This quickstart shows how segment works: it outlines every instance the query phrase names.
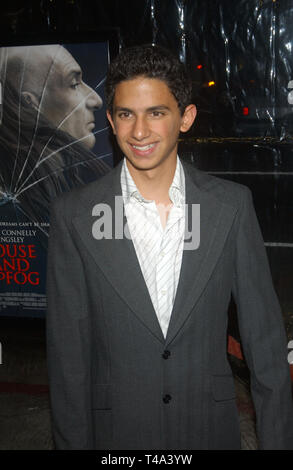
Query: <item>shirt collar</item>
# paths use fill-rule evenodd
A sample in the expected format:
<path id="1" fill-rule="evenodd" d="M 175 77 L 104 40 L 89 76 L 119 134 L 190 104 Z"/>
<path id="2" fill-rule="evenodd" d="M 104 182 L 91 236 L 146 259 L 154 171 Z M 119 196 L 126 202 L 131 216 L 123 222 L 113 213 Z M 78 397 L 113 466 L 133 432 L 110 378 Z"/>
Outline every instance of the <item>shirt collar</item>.
<path id="1" fill-rule="evenodd" d="M 177 154 L 177 161 L 176 168 L 173 180 L 171 185 L 169 189 L 169 196 L 171 200 L 175 206 L 182 206 L 185 202 L 185 179 L 184 170 L 179 158 Z M 134 181 L 128 169 L 126 162 L 126 158 L 124 158 L 121 173 L 121 182 L 122 192 L 124 203 L 128 203 L 133 198 L 137 200 L 142 203 L 148 203 L 153 202 L 145 199 L 138 190 Z"/>

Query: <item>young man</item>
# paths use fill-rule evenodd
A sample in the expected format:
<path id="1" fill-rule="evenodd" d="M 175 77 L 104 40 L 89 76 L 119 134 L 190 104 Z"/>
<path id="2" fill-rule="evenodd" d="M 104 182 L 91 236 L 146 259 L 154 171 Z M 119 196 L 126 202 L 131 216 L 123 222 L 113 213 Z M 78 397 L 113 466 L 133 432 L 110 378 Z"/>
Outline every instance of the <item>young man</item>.
<path id="1" fill-rule="evenodd" d="M 256 412 L 260 449 L 293 449 L 292 402 L 285 334 L 279 305 L 273 288 L 263 243 L 253 207 L 250 191 L 243 186 L 207 175 L 181 162 L 177 155 L 177 136 L 191 127 L 196 115 L 196 108 L 191 102 L 191 87 L 182 64 L 168 52 L 158 47 L 143 46 L 123 51 L 110 66 L 106 88 L 109 120 L 125 158 L 114 170 L 100 180 L 63 196 L 53 205 L 48 263 L 48 358 L 54 435 L 57 449 L 240 449 L 240 435 L 233 377 L 227 358 L 227 311 L 231 293 L 235 297 L 244 352 L 251 372 L 251 386 Z M 200 228 L 200 243 L 190 243 L 190 239 Z"/>

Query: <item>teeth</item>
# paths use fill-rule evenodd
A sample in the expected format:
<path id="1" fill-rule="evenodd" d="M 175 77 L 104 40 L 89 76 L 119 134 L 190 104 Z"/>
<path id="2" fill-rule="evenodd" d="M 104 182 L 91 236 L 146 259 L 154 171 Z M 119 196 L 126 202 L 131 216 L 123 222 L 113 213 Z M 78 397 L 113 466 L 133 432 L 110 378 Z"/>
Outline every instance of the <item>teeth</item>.
<path id="1" fill-rule="evenodd" d="M 156 144 L 148 144 L 150 145 L 143 146 L 139 146 L 131 145 L 136 149 L 137 149 L 141 151 L 145 151 L 153 147 Z"/>

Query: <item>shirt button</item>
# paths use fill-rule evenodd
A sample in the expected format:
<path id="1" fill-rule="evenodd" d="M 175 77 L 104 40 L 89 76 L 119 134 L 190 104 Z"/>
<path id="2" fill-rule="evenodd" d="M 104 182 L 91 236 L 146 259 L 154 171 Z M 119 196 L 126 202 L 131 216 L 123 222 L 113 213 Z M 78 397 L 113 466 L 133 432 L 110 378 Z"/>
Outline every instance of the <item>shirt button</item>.
<path id="1" fill-rule="evenodd" d="M 168 292 L 165 290 L 161 290 L 161 294 L 164 295 Z"/>
<path id="2" fill-rule="evenodd" d="M 165 256 L 165 252 L 163 251 L 160 253 L 161 257 L 164 257 Z"/>
<path id="3" fill-rule="evenodd" d="M 171 401 L 172 397 L 168 394 L 167 394 L 163 397 L 163 401 L 166 405 L 167 404 Z"/>
<path id="4" fill-rule="evenodd" d="M 162 356 L 164 359 L 168 359 L 170 355 L 171 354 L 169 350 L 165 350 L 162 355 Z"/>

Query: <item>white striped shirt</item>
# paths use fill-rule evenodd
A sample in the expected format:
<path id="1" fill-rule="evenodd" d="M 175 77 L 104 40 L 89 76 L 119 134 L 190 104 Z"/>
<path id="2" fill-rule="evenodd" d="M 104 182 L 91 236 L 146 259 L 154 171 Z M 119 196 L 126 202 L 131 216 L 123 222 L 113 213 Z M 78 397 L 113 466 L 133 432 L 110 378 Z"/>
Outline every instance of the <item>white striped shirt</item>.
<path id="1" fill-rule="evenodd" d="M 165 228 L 163 228 L 158 210 L 155 201 L 145 200 L 139 192 L 127 167 L 125 158 L 123 164 L 121 174 L 121 185 L 126 217 L 129 230 L 144 279 L 147 287 L 160 325 L 165 338 L 168 327 L 177 289 L 182 260 L 185 223 L 185 179 L 182 165 L 177 155 L 177 163 L 173 181 L 169 189 L 169 197 L 173 204 L 169 213 Z"/>

